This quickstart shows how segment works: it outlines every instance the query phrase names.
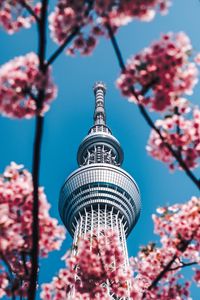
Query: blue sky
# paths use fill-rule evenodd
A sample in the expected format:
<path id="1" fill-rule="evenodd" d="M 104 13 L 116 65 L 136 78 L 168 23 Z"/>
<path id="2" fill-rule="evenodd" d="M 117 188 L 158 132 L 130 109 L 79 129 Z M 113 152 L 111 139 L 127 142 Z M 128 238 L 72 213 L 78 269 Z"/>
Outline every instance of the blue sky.
<path id="1" fill-rule="evenodd" d="M 107 122 L 113 133 L 121 143 L 124 150 L 125 157 L 123 167 L 127 171 L 134 177 L 140 188 L 142 197 L 142 212 L 138 223 L 128 239 L 128 245 L 129 255 L 135 255 L 140 247 L 150 241 L 159 239 L 153 233 L 153 224 L 150 215 L 155 212 L 156 207 L 177 202 L 183 202 L 189 199 L 193 195 L 199 195 L 197 189 L 190 181 L 183 172 L 170 173 L 165 165 L 152 159 L 146 152 L 145 148 L 147 139 L 149 135 L 149 128 L 139 113 L 137 106 L 122 98 L 115 85 L 115 81 L 119 74 L 119 68 L 110 43 L 107 39 L 102 38 L 92 56 L 72 58 L 62 54 L 53 66 L 54 78 L 59 90 L 57 99 L 53 102 L 50 111 L 46 114 L 44 136 L 42 147 L 42 157 L 40 181 L 45 188 L 48 199 L 52 206 L 50 214 L 60 220 L 58 212 L 58 200 L 60 188 L 65 178 L 77 167 L 76 158 L 77 148 L 92 124 L 94 101 L 92 86 L 96 80 L 103 80 L 107 86 L 106 104 Z M 162 17 L 157 15 L 153 22 L 147 23 L 133 22 L 119 31 L 117 37 L 125 59 L 146 46 L 154 40 L 158 39 L 161 33 L 172 31 L 185 31 L 191 39 L 195 50 L 200 51 L 200 2 L 196 0 L 174 0 L 168 16 Z M 34 128 L 34 120 L 12 120 L 1 116 L 0 121 L 1 145 L 0 150 L 0 168 L 2 173 L 5 166 L 11 161 L 24 164 L 31 171 Z M 37 42 L 36 27 L 29 30 L 23 30 L 11 37 L 0 30 L 1 46 L 0 64 L 4 63 L 13 57 L 37 50 Z M 47 260 L 41 260 L 40 282 L 48 282 L 56 272 L 62 264 L 59 260 L 71 243 L 71 238 L 67 234 L 67 238 L 63 245 L 61 251 L 52 253 Z M 195 103 L 199 103 L 200 89 L 197 85 L 194 95 L 190 97 Z M 56 48 L 55 44 L 48 40 L 48 55 Z M 198 300 L 198 290 L 193 288 L 193 299 Z"/>

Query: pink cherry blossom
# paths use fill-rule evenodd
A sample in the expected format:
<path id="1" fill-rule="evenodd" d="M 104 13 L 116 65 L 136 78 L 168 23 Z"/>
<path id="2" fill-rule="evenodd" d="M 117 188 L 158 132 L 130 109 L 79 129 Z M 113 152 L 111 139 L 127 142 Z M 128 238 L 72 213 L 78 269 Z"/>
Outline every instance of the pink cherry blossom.
<path id="1" fill-rule="evenodd" d="M 13 34 L 21 28 L 30 28 L 32 23 L 36 20 L 35 19 L 34 17 L 28 13 L 27 9 L 23 6 L 23 2 L 28 3 L 31 7 L 37 16 L 38 15 L 39 15 L 41 6 L 40 2 L 38 2 L 34 4 L 34 1 L 26 0 L 1 0 L 0 5 L 0 24 L 9 34 Z"/>
<path id="2" fill-rule="evenodd" d="M 200 269 L 195 269 L 194 281 L 196 282 L 198 287 L 200 286 Z"/>
<path id="3" fill-rule="evenodd" d="M 103 229 L 99 237 L 95 234 L 91 235 L 89 233 L 86 237 L 79 240 L 77 245 L 72 246 L 76 249 L 72 254 L 68 253 L 64 257 L 67 267 L 66 269 L 61 269 L 56 277 L 54 277 L 51 283 L 42 285 L 41 299 L 46 300 L 64 299 L 67 295 L 71 295 L 71 299 L 102 299 L 106 300 L 111 298 L 107 293 L 107 288 L 106 284 L 108 284 L 112 294 L 113 293 L 119 297 L 124 297 L 128 295 L 128 282 L 131 278 L 131 270 L 128 269 L 124 270 L 124 262 L 123 253 L 121 249 L 115 232 L 108 230 L 107 232 Z"/>
<path id="4" fill-rule="evenodd" d="M 193 259 L 200 262 L 199 248 L 200 236 L 200 230 L 199 226 L 200 220 L 200 199 L 196 197 L 192 197 L 188 202 L 181 204 L 176 204 L 168 207 L 164 207 L 163 211 L 159 210 L 159 215 L 153 215 L 154 224 L 155 228 L 155 233 L 159 234 L 161 238 L 161 242 L 164 246 L 169 247 L 180 248 L 176 246 L 178 246 L 182 240 L 188 240 L 192 239 L 194 243 L 189 246 L 189 250 L 192 254 L 194 256 Z M 187 250 L 184 254 L 185 257 L 187 257 Z"/>
<path id="5" fill-rule="evenodd" d="M 200 53 L 199 53 L 195 56 L 195 60 L 196 64 L 200 65 Z"/>
<path id="6" fill-rule="evenodd" d="M 134 87 L 139 96 L 140 103 L 149 107 L 153 110 L 159 111 L 163 111 L 172 106 L 176 105 L 177 100 L 184 94 L 190 95 L 193 91 L 194 86 L 197 82 L 198 71 L 194 62 L 190 60 L 190 55 L 192 48 L 189 38 L 182 32 L 176 34 L 164 34 L 158 42 L 154 42 L 150 47 L 146 48 L 138 54 L 133 57 L 127 62 L 126 71 L 121 74 L 117 81 L 117 85 L 121 91 L 123 95 L 129 97 L 131 101 L 138 102 L 133 95 L 131 88 Z M 144 90 L 148 92 L 143 97 L 141 94 Z"/>
<path id="7" fill-rule="evenodd" d="M 31 174 L 20 165 L 13 163 L 11 163 L 0 177 L 0 226 L 1 230 L 0 243 L 0 279 L 1 285 L 0 294 L 2 297 L 5 293 L 9 298 L 14 295 L 25 297 L 28 289 L 28 285 L 31 265 L 30 261 L 30 257 L 32 246 L 32 224 L 31 220 L 32 216 L 33 194 L 32 178 Z M 58 221 L 50 216 L 49 213 L 50 206 L 44 193 L 44 189 L 40 186 L 39 191 L 39 251 L 41 257 L 46 257 L 49 252 L 59 249 L 65 236 L 65 231 L 63 226 L 58 225 Z"/>
<path id="8" fill-rule="evenodd" d="M 77 37 L 70 47 L 67 51 L 67 54 L 73 55 L 77 49 L 82 55 L 87 55 L 91 54 L 97 43 L 98 37 L 102 35 L 107 35 L 107 30 L 105 29 L 105 25 L 108 21 L 113 28 L 114 32 L 119 27 L 128 23 L 133 19 L 138 19 L 142 21 L 150 21 L 159 10 L 163 15 L 167 12 L 170 4 L 170 0 L 149 0 L 129 1 L 125 0 L 116 2 L 112 0 L 101 1 L 96 1 L 91 5 L 89 1 L 80 1 L 58 0 L 57 5 L 49 18 L 49 25 L 52 38 L 57 44 L 62 44 L 71 33 L 78 28 L 80 28 L 79 32 L 77 32 Z"/>
<path id="9" fill-rule="evenodd" d="M 55 86 L 51 78 L 51 70 L 49 67 L 45 75 L 41 74 L 38 68 L 39 63 L 38 56 L 34 53 L 29 53 L 24 56 L 20 56 L 13 59 L 0 67 L 0 113 L 8 117 L 23 118 L 21 117 L 30 118 L 38 113 L 43 113 L 48 110 L 49 104 L 56 96 L 57 91 Z M 43 105 L 42 111 L 37 111 L 36 102 L 37 97 L 41 89 L 45 89 L 45 97 Z"/>
<path id="10" fill-rule="evenodd" d="M 198 166 L 200 155 L 200 110 L 196 107 L 193 111 L 191 119 L 188 115 L 174 115 L 168 116 L 163 120 L 158 120 L 154 123 L 159 129 L 165 141 L 172 146 L 175 151 L 180 155 L 188 168 L 194 168 Z M 147 148 L 148 153 L 154 158 L 159 160 L 169 165 L 170 169 L 180 168 L 174 157 L 156 132 L 152 129 L 149 139 L 148 143 Z"/>
<path id="11" fill-rule="evenodd" d="M 162 207 L 157 210 L 160 215 L 153 215 L 155 231 L 160 237 L 160 244 L 159 248 L 155 243 L 150 243 L 146 246 L 141 248 L 136 258 L 131 258 L 130 260 L 135 276 L 133 280 L 136 292 L 133 291 L 133 295 L 138 295 L 135 293 L 139 292 L 146 296 L 143 298 L 139 297 L 135 299 L 159 299 L 163 300 L 174 299 L 190 299 L 189 294 L 190 282 L 184 282 L 184 276 L 180 273 L 181 268 L 191 263 L 200 264 L 200 230 L 199 226 L 200 220 L 200 199 L 196 197 L 192 197 L 188 202 L 181 204 L 177 204 L 167 207 Z M 149 289 L 150 286 L 172 259 L 173 259 L 172 263 L 164 275 L 160 280 L 157 285 Z M 194 280 L 198 283 L 199 281 L 199 270 L 195 270 Z"/>

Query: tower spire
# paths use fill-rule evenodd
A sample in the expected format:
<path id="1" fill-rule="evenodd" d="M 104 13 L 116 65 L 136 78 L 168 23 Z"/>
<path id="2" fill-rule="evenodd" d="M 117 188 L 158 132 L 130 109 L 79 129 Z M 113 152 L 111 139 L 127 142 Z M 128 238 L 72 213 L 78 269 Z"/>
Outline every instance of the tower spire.
<path id="1" fill-rule="evenodd" d="M 95 103 L 94 120 L 94 125 L 106 125 L 106 119 L 105 106 L 105 102 L 106 86 L 103 82 L 99 81 L 97 82 L 96 82 L 93 88 L 95 96 Z"/>

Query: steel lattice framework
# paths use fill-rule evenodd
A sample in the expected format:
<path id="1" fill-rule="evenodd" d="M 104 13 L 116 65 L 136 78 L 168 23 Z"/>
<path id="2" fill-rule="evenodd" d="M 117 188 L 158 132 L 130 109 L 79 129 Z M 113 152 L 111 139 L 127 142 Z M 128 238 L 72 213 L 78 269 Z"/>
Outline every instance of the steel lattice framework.
<path id="1" fill-rule="evenodd" d="M 125 263 L 124 268 L 128 267 L 128 256 L 126 242 L 126 238 L 133 228 L 139 217 L 141 207 L 139 190 L 133 178 L 120 167 L 123 161 L 123 151 L 120 144 L 106 124 L 106 117 L 104 105 L 104 99 L 106 91 L 105 85 L 101 82 L 97 82 L 94 87 L 95 101 L 94 123 L 93 127 L 89 130 L 88 134 L 79 146 L 77 157 L 79 168 L 69 175 L 61 190 L 59 204 L 59 211 L 64 224 L 74 239 L 74 244 L 76 244 L 80 236 L 84 237 L 88 233 L 93 234 L 94 230 L 98 237 L 101 233 L 102 229 L 111 229 L 117 232 L 119 242 L 123 250 Z"/>

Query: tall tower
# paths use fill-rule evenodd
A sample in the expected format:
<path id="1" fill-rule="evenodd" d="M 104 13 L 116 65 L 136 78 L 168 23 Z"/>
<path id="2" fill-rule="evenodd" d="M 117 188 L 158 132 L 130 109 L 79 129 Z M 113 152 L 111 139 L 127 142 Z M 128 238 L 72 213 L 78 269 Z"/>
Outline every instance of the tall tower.
<path id="1" fill-rule="evenodd" d="M 59 204 L 59 211 L 63 222 L 74 239 L 75 245 L 79 236 L 84 236 L 88 233 L 97 232 L 99 235 L 102 228 L 115 230 L 117 232 L 119 241 L 123 250 L 125 261 L 125 268 L 128 264 L 128 256 L 126 242 L 126 238 L 133 228 L 137 221 L 139 216 L 141 207 L 139 190 L 136 183 L 132 177 L 120 167 L 123 161 L 123 151 L 120 144 L 106 124 L 106 117 L 104 103 L 106 88 L 102 82 L 97 82 L 94 86 L 95 103 L 94 120 L 94 124 L 90 129 L 87 136 L 83 140 L 78 149 L 77 158 L 79 168 L 69 175 L 61 189 Z"/>

